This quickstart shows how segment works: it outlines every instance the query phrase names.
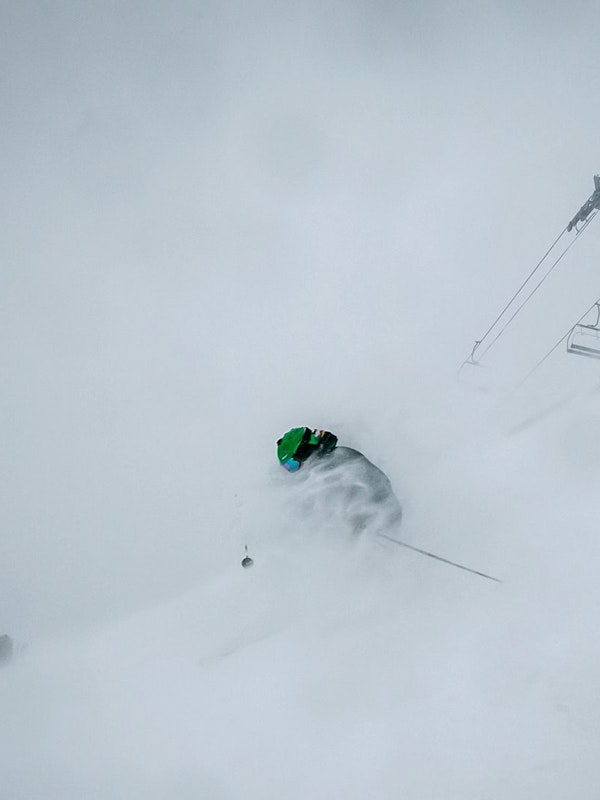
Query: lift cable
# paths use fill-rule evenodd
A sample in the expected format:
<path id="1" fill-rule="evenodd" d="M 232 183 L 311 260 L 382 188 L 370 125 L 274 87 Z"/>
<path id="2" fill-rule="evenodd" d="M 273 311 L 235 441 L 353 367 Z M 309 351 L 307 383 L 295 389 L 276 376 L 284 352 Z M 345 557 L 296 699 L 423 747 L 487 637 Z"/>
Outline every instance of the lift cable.
<path id="1" fill-rule="evenodd" d="M 475 354 L 480 345 L 486 340 L 489 335 L 499 322 L 518 296 L 540 267 L 568 229 L 565 227 L 554 241 L 523 282 L 487 330 L 480 339 L 475 341 L 474 346 L 469 357 L 461 364 L 461 369 L 468 363 L 477 363 L 475 360 Z"/>
<path id="2" fill-rule="evenodd" d="M 480 358 L 483 358 L 485 355 L 502 335 L 511 323 L 547 279 L 551 273 L 567 253 L 576 241 L 578 236 L 584 231 L 598 212 L 597 209 L 586 221 L 575 237 L 552 264 L 545 274 L 517 308 L 481 354 Z"/>
<path id="3" fill-rule="evenodd" d="M 517 290 L 485 333 L 479 342 L 481 344 L 486 339 L 493 329 L 515 300 L 520 293 L 531 279 L 560 240 L 566 231 L 566 226 L 535 266 L 533 269 Z"/>
<path id="4" fill-rule="evenodd" d="M 574 325 L 571 326 L 566 332 L 553 346 L 535 365 L 525 376 L 513 391 L 517 391 L 538 369 L 570 335 L 577 325 L 581 324 L 583 319 L 597 306 L 600 301 L 600 299 L 594 302 L 581 316 Z"/>
<path id="5" fill-rule="evenodd" d="M 458 370 L 459 374 L 466 364 L 477 365 L 504 332 L 508 326 L 540 287 L 548 276 L 562 259 L 579 236 L 587 227 L 600 208 L 600 176 L 594 176 L 595 190 L 578 213 L 561 232 L 541 258 L 481 338 L 475 341 L 471 353 L 463 362 Z M 476 354 L 480 347 L 486 340 L 513 304 L 519 295 L 540 268 L 565 233 L 570 232 L 574 227 L 576 231 L 576 236 L 554 262 L 546 274 L 520 305 L 479 357 L 476 361 Z M 578 221 L 583 223 L 581 229 L 576 228 Z"/>

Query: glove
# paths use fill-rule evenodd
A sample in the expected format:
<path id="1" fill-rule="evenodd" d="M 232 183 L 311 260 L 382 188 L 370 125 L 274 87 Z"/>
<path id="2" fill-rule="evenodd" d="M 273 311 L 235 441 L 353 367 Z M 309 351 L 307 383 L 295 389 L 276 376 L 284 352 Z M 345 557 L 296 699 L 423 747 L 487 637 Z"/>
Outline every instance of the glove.
<path id="1" fill-rule="evenodd" d="M 336 436 L 330 432 L 322 430 L 319 432 L 320 450 L 321 454 L 326 454 L 331 452 L 335 449 L 338 440 Z"/>

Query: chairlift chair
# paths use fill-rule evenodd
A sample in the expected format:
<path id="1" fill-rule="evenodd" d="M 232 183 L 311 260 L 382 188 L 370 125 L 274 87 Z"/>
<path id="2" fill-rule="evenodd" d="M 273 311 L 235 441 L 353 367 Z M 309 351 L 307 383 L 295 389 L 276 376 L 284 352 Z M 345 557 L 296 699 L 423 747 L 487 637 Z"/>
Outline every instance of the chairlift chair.
<path id="1" fill-rule="evenodd" d="M 567 352 L 588 357 L 600 359 L 600 300 L 595 305 L 597 317 L 594 324 L 585 324 L 579 323 L 575 324 L 571 330 L 567 339 Z"/>
<path id="2" fill-rule="evenodd" d="M 464 384 L 477 391 L 486 392 L 490 389 L 489 381 L 491 376 L 484 374 L 487 372 L 486 365 L 476 359 L 475 354 L 478 347 L 482 342 L 476 341 L 469 357 L 462 364 L 457 373 L 459 381 Z M 472 367 L 478 368 L 473 371 Z"/>

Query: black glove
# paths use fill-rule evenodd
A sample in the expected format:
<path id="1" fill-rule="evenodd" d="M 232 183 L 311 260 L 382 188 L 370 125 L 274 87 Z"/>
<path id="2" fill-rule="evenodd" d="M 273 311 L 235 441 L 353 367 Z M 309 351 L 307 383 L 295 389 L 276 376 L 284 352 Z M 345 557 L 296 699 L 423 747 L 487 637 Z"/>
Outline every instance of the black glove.
<path id="1" fill-rule="evenodd" d="M 320 447 L 320 451 L 323 455 L 331 452 L 335 449 L 338 440 L 336 436 L 330 432 L 321 430 L 319 433 Z"/>

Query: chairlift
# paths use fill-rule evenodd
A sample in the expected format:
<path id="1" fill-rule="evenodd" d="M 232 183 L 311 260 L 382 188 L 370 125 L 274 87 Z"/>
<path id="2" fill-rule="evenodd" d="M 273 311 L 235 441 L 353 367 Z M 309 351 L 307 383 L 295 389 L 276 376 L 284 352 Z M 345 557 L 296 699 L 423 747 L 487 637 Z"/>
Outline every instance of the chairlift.
<path id="1" fill-rule="evenodd" d="M 572 328 L 567 339 L 567 352 L 588 357 L 600 359 L 600 301 L 595 303 L 596 317 L 595 323 L 589 324 L 577 323 Z"/>
<path id="2" fill-rule="evenodd" d="M 486 365 L 476 359 L 476 352 L 481 342 L 476 340 L 470 355 L 463 363 L 458 371 L 458 377 L 460 382 L 467 385 L 472 389 L 483 392 L 487 392 L 490 387 L 489 382 L 490 376 L 486 374 L 487 370 L 485 369 Z M 472 366 L 479 369 L 472 370 Z"/>

